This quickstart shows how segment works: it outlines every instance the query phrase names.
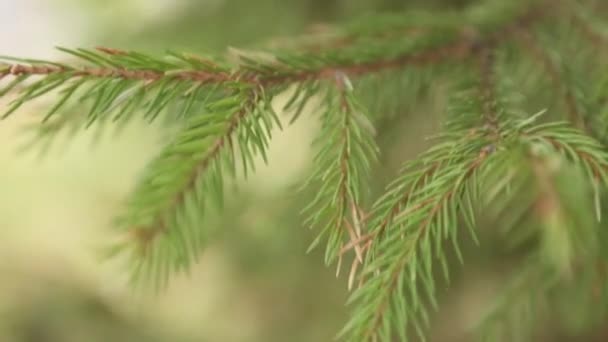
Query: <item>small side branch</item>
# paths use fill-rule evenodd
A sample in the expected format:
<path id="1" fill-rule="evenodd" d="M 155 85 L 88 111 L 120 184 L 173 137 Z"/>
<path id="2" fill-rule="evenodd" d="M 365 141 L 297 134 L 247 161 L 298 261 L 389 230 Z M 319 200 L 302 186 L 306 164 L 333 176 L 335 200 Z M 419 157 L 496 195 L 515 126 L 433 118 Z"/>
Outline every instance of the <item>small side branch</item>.
<path id="1" fill-rule="evenodd" d="M 326 260 L 327 265 L 338 258 L 338 273 L 343 255 L 341 251 L 346 243 L 352 246 L 355 252 L 349 283 L 352 287 L 352 280 L 358 266 L 364 262 L 364 248 L 355 242 L 359 240 L 365 229 L 366 220 L 362 213 L 362 192 L 373 162 L 377 160 L 378 149 L 373 136 L 374 132 L 365 109 L 359 103 L 354 97 L 351 83 L 345 73 L 339 71 L 334 73 L 325 98 L 325 111 L 321 118 L 322 122 L 322 129 L 315 143 L 319 150 L 315 156 L 316 165 L 313 172 L 305 184 L 305 188 L 311 185 L 318 186 L 318 194 L 305 211 L 309 214 L 309 222 L 312 227 L 324 229 L 312 245 L 315 246 L 323 235 L 327 237 Z M 362 159 L 370 162 L 360 163 Z"/>
<path id="2" fill-rule="evenodd" d="M 382 324 L 383 318 L 387 313 L 387 308 L 390 304 L 395 292 L 398 288 L 399 280 L 410 262 L 417 257 L 422 240 L 429 237 L 430 231 L 437 222 L 440 221 L 439 216 L 444 207 L 448 206 L 455 196 L 459 196 L 462 191 L 462 187 L 477 170 L 478 170 L 489 155 L 487 151 L 481 150 L 478 156 L 471 161 L 470 164 L 463 169 L 464 173 L 456 183 L 457 185 L 449 189 L 444 193 L 439 195 L 428 205 L 422 206 L 426 212 L 425 217 L 416 228 L 414 235 L 409 241 L 409 246 L 403 246 L 403 252 L 398 255 L 397 261 L 393 263 L 391 268 L 387 271 L 389 275 L 386 281 L 383 285 L 386 289 L 383 296 L 376 309 L 368 327 L 364 335 L 364 341 L 373 340 L 377 335 L 378 330 Z M 410 265 L 410 267 L 416 267 L 416 265 Z"/>
<path id="3" fill-rule="evenodd" d="M 173 199 L 161 210 L 153 220 L 153 223 L 146 227 L 137 227 L 132 230 L 133 237 L 137 240 L 141 251 L 145 253 L 153 241 L 158 237 L 166 233 L 169 229 L 166 221 L 169 215 L 173 215 L 183 205 L 187 195 L 193 192 L 198 179 L 212 168 L 215 167 L 214 164 L 219 162 L 220 155 L 223 151 L 234 149 L 232 140 L 234 134 L 238 128 L 244 121 L 247 114 L 251 113 L 257 102 L 258 96 L 255 90 L 251 90 L 246 100 L 237 111 L 232 114 L 223 133 L 218 136 L 208 150 L 199 152 L 206 155 L 192 168 L 184 183 L 174 195 Z"/>

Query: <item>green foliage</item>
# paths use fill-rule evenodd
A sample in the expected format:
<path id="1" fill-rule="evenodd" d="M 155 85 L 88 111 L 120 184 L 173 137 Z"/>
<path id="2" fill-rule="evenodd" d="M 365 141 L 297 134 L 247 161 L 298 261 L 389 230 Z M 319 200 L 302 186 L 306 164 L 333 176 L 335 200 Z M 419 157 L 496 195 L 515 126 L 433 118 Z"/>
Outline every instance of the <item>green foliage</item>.
<path id="1" fill-rule="evenodd" d="M 330 263 L 339 256 L 346 237 L 352 241 L 360 239 L 364 215 L 362 209 L 364 204 L 362 191 L 365 187 L 368 175 L 377 157 L 378 149 L 374 141 L 374 129 L 363 108 L 353 96 L 352 86 L 346 76 L 338 74 L 336 89 L 327 92 L 325 101 L 326 107 L 322 115 L 322 127 L 315 143 L 319 150 L 314 159 L 315 168 L 310 178 L 305 185 L 305 189 L 316 183 L 320 185 L 319 190 L 305 210 L 311 214 L 309 221 L 312 227 L 319 227 L 323 230 L 314 241 L 312 247 L 320 243 L 321 239 L 327 238 L 326 263 Z M 361 251 L 357 249 L 359 262 L 363 262 Z"/>
<path id="2" fill-rule="evenodd" d="M 196 257 L 206 236 L 200 227 L 204 225 L 204 217 L 213 205 L 222 207 L 226 177 L 236 177 L 239 162 L 245 175 L 255 168 L 254 155 L 260 155 L 266 161 L 266 151 L 273 126 L 280 123 L 266 99 L 261 97 L 253 88 L 235 89 L 234 95 L 209 103 L 197 114 L 190 115 L 178 133 L 151 164 L 126 206 L 125 214 L 117 219 L 117 226 L 133 235 L 138 242 L 131 247 L 135 248 L 136 265 L 135 276 L 151 276 L 156 278 L 158 288 L 162 288 L 170 273 L 188 268 Z"/>
<path id="3" fill-rule="evenodd" d="M 177 127 L 170 140 L 147 167 L 115 223 L 123 239 L 112 252 L 127 253 L 132 259 L 134 282 L 162 289 L 174 273 L 188 270 L 203 249 L 210 232 L 208 217 L 222 208 L 227 187 L 236 178 L 252 173 L 260 159 L 267 163 L 267 151 L 275 129 L 281 129 L 282 122 L 272 105 L 273 98 L 295 88 L 284 109 L 292 123 L 311 111 L 319 116 L 321 124 L 314 146 L 316 153 L 303 193 L 315 192 L 305 209 L 308 224 L 319 231 L 310 248 L 325 242 L 325 262 L 341 264 L 353 250 L 349 280 L 351 317 L 339 337 L 349 341 L 406 341 L 415 336 L 424 340 L 435 310 L 440 307 L 437 278 L 450 279 L 450 253 L 464 263 L 463 230 L 478 243 L 478 218 L 496 222 L 496 232 L 510 249 L 532 246 L 493 309 L 481 323 L 482 340 L 525 340 L 533 337 L 537 323 L 570 304 L 563 299 L 574 293 L 595 293 L 576 302 L 581 312 L 591 311 L 595 301 L 608 308 L 608 295 L 605 287 L 607 235 L 597 228 L 607 211 L 602 202 L 608 182 L 608 152 L 605 146 L 608 109 L 608 75 L 605 60 L 596 56 L 608 50 L 608 38 L 600 28 L 606 18 L 590 16 L 592 6 L 563 0 L 550 9 L 545 1 L 485 1 L 462 12 L 381 15 L 348 24 L 316 38 L 298 40 L 296 46 L 261 52 L 231 50 L 231 57 L 201 57 L 170 52 L 161 57 L 110 48 L 64 50 L 74 61 L 62 63 L 4 57 L 0 75 L 9 80 L 0 91 L 1 96 L 18 91 L 3 117 L 8 117 L 23 105 L 53 92 L 58 96 L 39 126 L 35 140 L 46 141 L 64 130 L 115 123 L 118 128 L 136 116 L 151 122 L 162 119 Z M 449 89 L 440 95 L 449 98 L 441 130 L 426 153 L 406 162 L 400 174 L 375 202 L 370 201 L 370 179 L 380 157 L 375 138 L 405 112 L 415 116 L 417 102 L 431 89 Z M 606 310 L 579 321 L 581 326 L 605 320 Z M 564 179 L 572 179 L 576 187 L 564 186 Z"/>

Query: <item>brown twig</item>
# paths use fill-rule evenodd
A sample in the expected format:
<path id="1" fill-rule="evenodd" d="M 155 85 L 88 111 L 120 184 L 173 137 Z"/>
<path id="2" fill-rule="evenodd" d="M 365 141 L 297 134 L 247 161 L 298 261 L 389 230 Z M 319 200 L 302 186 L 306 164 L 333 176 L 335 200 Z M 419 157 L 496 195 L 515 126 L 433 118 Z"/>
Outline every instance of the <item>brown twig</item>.
<path id="1" fill-rule="evenodd" d="M 194 70 L 190 70 L 182 71 L 168 75 L 163 72 L 154 70 L 111 68 L 86 68 L 78 69 L 62 67 L 59 66 L 12 64 L 0 72 L 3 77 L 8 75 L 15 76 L 28 75 L 37 76 L 41 76 L 62 73 L 70 73 L 75 77 L 115 78 L 146 81 L 156 81 L 164 77 L 169 77 L 177 79 L 196 81 L 204 83 L 223 83 L 236 80 L 236 78 L 224 72 L 214 72 Z"/>

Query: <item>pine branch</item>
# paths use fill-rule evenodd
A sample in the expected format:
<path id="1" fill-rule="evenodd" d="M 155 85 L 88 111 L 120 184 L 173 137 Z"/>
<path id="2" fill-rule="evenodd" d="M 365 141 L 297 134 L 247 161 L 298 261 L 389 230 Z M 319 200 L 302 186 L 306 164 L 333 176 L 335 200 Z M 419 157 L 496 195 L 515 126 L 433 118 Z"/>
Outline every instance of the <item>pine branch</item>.
<path id="1" fill-rule="evenodd" d="M 164 287 L 171 273 L 187 269 L 197 258 L 210 231 L 208 218 L 223 205 L 226 185 L 242 173 L 246 176 L 254 170 L 259 156 L 265 163 L 273 129 L 281 124 L 270 102 L 288 89 L 296 88 L 284 109 L 292 114 L 291 123 L 299 119 L 312 99 L 320 99 L 321 129 L 314 143 L 317 150 L 311 175 L 303 186 L 317 192 L 306 209 L 309 224 L 321 231 L 310 248 L 326 239 L 325 262 L 341 264 L 346 252 L 354 251 L 348 288 L 358 281 L 359 287 L 352 293 L 353 314 L 340 336 L 353 341 L 408 341 L 412 328 L 422 340 L 429 321 L 429 307 L 437 308 L 435 272 L 438 264 L 449 281 L 445 241 L 450 242 L 462 262 L 458 233 L 464 226 L 475 238 L 475 210 L 500 197 L 499 206 L 508 207 L 518 191 L 533 183 L 535 192 L 519 205 L 527 213 L 534 212 L 544 224 L 556 217 L 563 221 L 569 220 L 568 204 L 537 151 L 563 161 L 585 174 L 584 180 L 593 188 L 597 219 L 602 219 L 602 192 L 608 184 L 608 151 L 583 129 L 588 129 L 601 140 L 605 134 L 588 123 L 607 121 L 601 114 L 605 87 L 594 79 L 592 86 L 582 87 L 573 75 L 580 76 L 585 57 L 569 60 L 574 66 L 562 64 L 536 39 L 562 18 L 570 18 L 582 37 L 599 46 L 605 45 L 600 32 L 579 16 L 572 1 L 561 1 L 559 10 L 551 9 L 551 1 L 486 1 L 462 13 L 389 15 L 345 26 L 321 45 L 271 53 L 232 50 L 233 57 L 203 57 L 169 52 L 161 57 L 107 48 L 62 50 L 76 60 L 68 63 L 8 58 L 0 67 L 0 79 L 8 79 L 0 94 L 18 93 L 3 117 L 8 117 L 26 103 L 55 92 L 59 97 L 44 118 L 39 137 L 52 137 L 65 128 L 117 122 L 118 127 L 141 112 L 144 119 L 155 122 L 161 116 L 180 128 L 145 170 L 115 225 L 125 237 L 114 251 L 129 253 L 134 264 L 133 280 Z M 406 162 L 400 175 L 370 209 L 366 208 L 369 176 L 379 154 L 375 140 L 376 130 L 385 126 L 406 101 L 419 98 L 417 93 L 435 84 L 455 80 L 461 81 L 450 95 L 442 132 L 431 149 L 416 159 Z M 601 238 L 598 232 L 558 230 L 564 239 L 557 245 L 548 232 L 537 228 L 528 232 L 556 248 L 569 248 L 564 258 L 548 264 L 541 258 L 552 256 L 540 247 L 532 253 L 542 259 L 532 263 L 506 301 L 497 303 L 501 318 L 516 315 L 532 300 L 521 292 L 533 282 L 561 281 L 567 276 L 562 266 L 577 268 L 580 262 L 599 263 L 595 244 L 590 242 Z M 505 90 L 504 81 L 513 66 L 501 54 L 517 45 L 527 50 L 546 74 L 563 101 L 570 124 L 558 122 L 537 124 L 541 113 L 530 116 L 510 98 L 518 92 L 536 91 L 517 84 Z M 70 115 L 65 109 L 87 104 L 87 115 Z M 601 272 L 584 269 L 594 279 Z M 369 115 L 366 102 L 372 103 L 374 115 Z M 521 211 L 508 214 L 520 220 Z M 510 230 L 509 241 L 518 234 Z M 602 64 L 591 71 L 604 70 Z"/>
<path id="2" fill-rule="evenodd" d="M 157 59 L 134 52 L 121 52 L 101 48 L 101 53 L 82 49 L 76 50 L 60 49 L 94 66 L 75 67 L 62 64 L 32 60 L 19 60 L 30 65 L 16 64 L 5 66 L 0 73 L 3 76 L 15 76 L 14 80 L 5 87 L 0 93 L 5 94 L 31 77 L 40 76 L 40 79 L 31 84 L 24 85 L 20 95 L 14 100 L 4 116 L 6 118 L 24 104 L 53 91 L 59 91 L 60 98 L 44 117 L 43 123 L 53 117 L 71 101 L 91 103 L 87 117 L 88 127 L 99 119 L 112 114 L 114 121 L 129 116 L 136 110 L 143 110 L 145 119 L 153 120 L 171 104 L 178 104 L 183 108 L 179 111 L 183 115 L 187 115 L 201 94 L 213 94 L 215 82 L 229 85 L 230 80 L 226 71 L 212 62 L 184 55 L 173 54 L 170 60 Z"/>
<path id="3" fill-rule="evenodd" d="M 474 216 L 470 203 L 478 202 L 473 194 L 480 192 L 473 184 L 484 184 L 482 180 L 476 179 L 469 184 L 469 177 L 484 172 L 483 167 L 485 159 L 497 149 L 511 150 L 509 144 L 521 144 L 530 138 L 530 132 L 543 132 L 542 139 L 559 136 L 558 152 L 571 151 L 568 158 L 578 155 L 584 167 L 592 170 L 596 174 L 592 179 L 593 183 L 605 174 L 598 165 L 602 165 L 606 159 L 601 147 L 591 139 L 569 128 L 555 124 L 530 128 L 524 128 L 534 121 L 535 116 L 509 129 L 508 121 L 495 92 L 496 86 L 493 82 L 492 57 L 481 53 L 479 86 L 471 91 L 458 93 L 460 100 L 450 107 L 458 114 L 451 120 L 459 124 L 449 126 L 456 132 L 447 134 L 451 143 L 444 145 L 440 144 L 427 155 L 417 158 L 423 165 L 389 186 L 390 192 L 376 203 L 374 213 L 381 218 L 370 223 L 376 235 L 368 239 L 377 239 L 363 275 L 368 278 L 350 299 L 358 303 L 355 313 L 343 331 L 352 340 L 390 340 L 396 336 L 403 340 L 407 339 L 407 332 L 404 322 L 411 322 L 419 336 L 423 339 L 422 326 L 428 324 L 428 317 L 414 279 L 419 278 L 430 302 L 435 303 L 430 257 L 435 253 L 441 262 L 447 278 L 447 268 L 440 243 L 442 237 L 451 238 L 457 251 L 456 234 L 458 223 L 458 210 L 465 213 L 465 221 L 474 230 Z M 462 116 L 474 112 L 481 113 L 482 121 L 476 125 L 474 119 L 463 121 Z M 594 151 L 582 152 L 580 148 L 568 145 L 568 137 L 580 143 Z M 466 129 L 462 122 L 467 122 L 485 129 Z M 479 101 L 472 103 L 470 94 L 476 90 Z M 507 127 L 497 127 L 497 122 L 504 122 Z M 387 227 L 391 227 L 392 232 L 387 234 Z"/>
<path id="4" fill-rule="evenodd" d="M 329 264 L 337 257 L 342 257 L 338 252 L 344 243 L 344 235 L 348 235 L 347 240 L 356 241 L 362 234 L 364 222 L 363 213 L 363 196 L 362 192 L 371 168 L 377 157 L 378 149 L 375 143 L 373 127 L 368 118 L 365 109 L 354 99 L 351 81 L 343 74 L 335 74 L 335 88 L 326 94 L 324 104 L 326 108 L 322 118 L 322 129 L 315 143 L 320 150 L 315 157 L 315 169 L 304 188 L 319 184 L 320 188 L 315 197 L 304 211 L 309 212 L 311 216 L 308 220 L 313 227 L 321 227 L 322 231 L 310 247 L 315 247 L 326 235 L 328 242 L 324 261 Z M 352 267 L 363 262 L 363 251 L 356 246 L 356 258 Z"/>
<path id="5" fill-rule="evenodd" d="M 263 94 L 256 88 L 236 89 L 232 96 L 209 104 L 202 113 L 190 117 L 183 128 L 152 163 L 128 202 L 124 215 L 117 222 L 119 228 L 127 231 L 136 244 L 127 240 L 123 248 L 134 249 L 134 256 L 138 259 L 136 277 L 141 268 L 149 267 L 149 276 L 156 277 L 161 288 L 170 271 L 186 269 L 202 249 L 201 243 L 205 236 L 202 228 L 205 224 L 205 217 L 212 208 L 209 204 L 222 205 L 226 173 L 235 177 L 237 173 L 237 153 L 241 154 L 242 169 L 245 174 L 254 169 L 254 154 L 265 156 L 273 126 L 279 124 L 278 119 Z"/>
<path id="6" fill-rule="evenodd" d="M 390 230 L 382 223 L 376 228 L 384 231 L 384 239 L 375 241 L 374 258 L 367 263 L 364 274 L 370 278 L 353 295 L 350 301 L 357 300 L 360 305 L 345 331 L 349 333 L 350 339 L 365 341 L 377 339 L 390 340 L 393 335 L 392 328 L 397 330 L 397 335 L 404 341 L 407 335 L 404 322 L 410 322 L 422 337 L 422 323 L 429 321 L 421 301 L 422 294 L 417 291 L 416 279 L 422 279 L 427 298 L 434 303 L 431 257 L 432 253 L 439 253 L 438 258 L 444 262 L 439 242 L 442 236 L 456 241 L 454 222 L 462 196 L 468 196 L 476 191 L 468 186 L 489 155 L 483 147 L 477 154 L 471 149 L 478 144 L 463 143 L 459 146 L 446 145 L 427 156 L 446 160 L 446 164 L 418 191 L 411 193 L 408 202 L 403 211 L 390 220 Z M 420 171 L 407 176 L 416 183 L 419 179 Z M 422 315 L 422 322 L 418 319 L 417 315 Z M 461 207 L 462 212 L 471 210 Z M 392 207 L 396 207 L 393 201 Z"/>
<path id="7" fill-rule="evenodd" d="M 457 30 L 434 32 L 414 40 L 408 39 L 406 44 L 395 50 L 393 58 L 386 56 L 387 45 L 383 45 L 368 57 L 362 60 L 351 51 L 326 54 L 307 54 L 278 56 L 270 62 L 239 56 L 241 64 L 235 69 L 224 63 L 191 55 L 171 53 L 165 58 L 157 58 L 139 53 L 100 47 L 95 51 L 83 49 L 72 50 L 60 48 L 64 52 L 93 66 L 74 66 L 62 63 L 26 59 L 2 58 L 17 63 L 4 65 L 0 70 L 0 78 L 11 76 L 16 78 L 0 94 L 5 94 L 33 76 L 44 76 L 43 80 L 25 88 L 25 92 L 14 104 L 4 116 L 8 116 L 25 102 L 62 87 L 70 80 L 76 80 L 72 86 L 65 87 L 66 95 L 58 104 L 59 108 L 87 80 L 115 80 L 119 83 L 130 81 L 139 81 L 148 84 L 190 82 L 200 85 L 223 84 L 234 82 L 267 87 L 280 86 L 313 80 L 331 80 L 336 72 L 342 72 L 351 77 L 414 65 L 425 65 L 450 60 L 461 60 L 470 56 L 481 46 L 509 38 L 517 27 L 527 27 L 540 18 L 542 12 L 533 7 L 524 12 L 511 9 L 511 20 L 501 20 L 502 26 L 494 24 L 493 30 L 488 33 L 477 32 L 481 37 Z M 110 98 L 106 102 L 124 94 L 127 90 L 112 89 Z M 476 23 L 481 26 L 488 23 Z"/>
<path id="8" fill-rule="evenodd" d="M 500 137 L 498 130 L 498 120 L 505 113 L 500 113 L 497 107 L 503 104 L 496 96 L 496 90 L 497 86 L 494 82 L 494 72 L 493 67 L 494 59 L 491 47 L 479 49 L 478 57 L 480 81 L 477 85 L 466 82 L 461 86 L 467 90 L 457 92 L 451 105 L 454 112 L 453 117 L 447 122 L 447 127 L 454 131 L 466 130 L 472 127 L 467 133 L 469 138 L 473 138 L 478 134 L 493 135 L 494 144 Z M 402 212 L 403 207 L 409 202 L 411 194 L 416 192 L 424 183 L 428 179 L 434 177 L 436 172 L 441 168 L 443 160 L 423 166 L 419 176 L 409 189 L 399 188 L 398 180 L 391 184 L 389 188 L 396 188 L 403 194 L 388 211 L 386 216 L 379 225 L 379 229 L 375 232 L 367 234 L 354 241 L 352 241 L 341 249 L 340 255 L 361 244 L 369 244 L 370 240 L 377 238 L 381 239 L 385 229 L 397 215 L 406 216 L 409 212 Z M 483 106 L 483 112 L 480 120 L 478 116 L 472 116 L 468 114 L 474 112 Z M 483 149 L 490 154 L 496 147 L 492 145 L 488 145 Z M 467 98 L 476 97 L 479 101 L 467 102 Z M 467 113 L 465 116 L 454 113 Z M 421 208 L 415 207 L 411 210 L 417 210 Z M 415 163 L 410 166 L 416 168 Z M 422 206 L 429 204 L 423 203 Z"/>
<path id="9" fill-rule="evenodd" d="M 67 74 L 71 77 L 116 78 L 146 81 L 157 81 L 162 78 L 167 77 L 184 80 L 198 81 L 204 83 L 221 83 L 237 80 L 231 76 L 214 61 L 203 59 L 197 56 L 171 53 L 170 56 L 174 58 L 172 62 L 137 53 L 102 47 L 97 47 L 97 51 L 82 49 L 73 50 L 64 48 L 58 49 L 80 60 L 88 62 L 94 67 L 85 66 L 81 67 L 51 62 L 3 57 L 6 60 L 12 60 L 29 64 L 12 64 L 5 66 L 0 74 L 3 77 L 10 76 Z M 180 70 L 179 66 L 185 68 Z"/>
<path id="10" fill-rule="evenodd" d="M 489 139 L 485 130 L 470 130 L 476 126 L 463 129 L 460 125 L 452 125 L 444 138 L 447 142 L 438 144 L 412 164 L 406 166 L 401 177 L 389 186 L 390 191 L 376 202 L 373 212 L 375 219 L 370 220 L 372 245 L 362 276 L 367 278 L 353 294 L 349 302 L 356 302 L 357 306 L 350 321 L 341 334 L 354 341 L 390 340 L 395 337 L 407 340 L 407 325 L 413 326 L 419 336 L 424 339 L 423 326 L 428 325 L 428 314 L 422 301 L 423 297 L 436 306 L 434 295 L 435 288 L 432 271 L 433 255 L 441 262 L 446 278 L 448 273 L 445 257 L 441 244 L 442 239 L 451 239 L 459 255 L 457 243 L 457 230 L 459 210 L 471 226 L 474 221 L 472 204 L 477 194 L 477 176 L 482 170 L 486 161 L 495 150 L 493 138 Z M 494 113 L 484 112 L 483 108 L 490 110 L 489 102 L 493 100 L 486 96 L 494 92 L 484 90 L 483 86 L 488 85 L 490 66 L 481 67 L 483 81 L 471 91 L 478 93 L 477 101 L 467 101 L 469 92 L 458 91 L 450 108 L 456 113 L 467 113 L 469 108 L 477 108 L 476 112 L 485 114 L 482 121 L 493 118 Z M 420 279 L 425 293 L 419 292 L 416 278 Z"/>

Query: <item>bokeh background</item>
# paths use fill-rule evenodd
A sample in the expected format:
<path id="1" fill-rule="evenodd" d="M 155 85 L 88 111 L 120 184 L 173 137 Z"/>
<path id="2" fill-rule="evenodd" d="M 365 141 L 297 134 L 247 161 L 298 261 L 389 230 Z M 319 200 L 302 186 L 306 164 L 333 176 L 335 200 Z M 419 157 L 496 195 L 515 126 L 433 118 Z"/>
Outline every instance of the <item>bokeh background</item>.
<path id="1" fill-rule="evenodd" d="M 331 341 L 348 314 L 345 276 L 336 279 L 334 270 L 325 268 L 320 253 L 304 254 L 315 233 L 304 228 L 298 213 L 305 198 L 293 195 L 292 186 L 305 176 L 312 156 L 309 147 L 317 122 L 305 118 L 278 135 L 271 145 L 271 163 L 243 184 L 227 204 L 226 213 L 209 224 L 215 236 L 190 274 L 176 276 L 167 291 L 155 296 L 134 292 L 126 285 L 127 274 L 121 263 L 104 259 L 99 252 L 111 239 L 110 222 L 145 164 L 160 149 L 166 130 L 161 124 L 151 125 L 135 122 L 120 133 L 90 130 L 56 142 L 47 150 L 36 149 L 25 152 L 20 149 L 27 135 L 23 128 L 45 104 L 39 102 L 8 121 L 0 122 L 0 341 L 32 342 L 95 341 L 207 341 L 230 342 Z M 99 45 L 161 53 L 166 49 L 199 53 L 220 52 L 229 47 L 250 48 L 269 44 L 316 27 L 369 13 L 416 7 L 460 7 L 468 1 L 305 0 L 0 0 L 0 55 L 46 58 L 61 58 L 53 46 L 92 47 Z M 449 292 L 443 293 L 441 311 L 435 314 L 431 341 L 469 341 L 469 332 L 500 283 L 505 269 L 510 268 L 508 255 L 489 258 L 492 242 L 468 252 L 467 266 L 456 273 Z M 380 133 L 380 144 L 387 147 L 383 155 L 383 167 L 377 175 L 378 188 L 393 175 L 401 162 L 425 148 L 424 136 L 437 131 L 437 108 L 443 104 L 440 98 L 419 105 L 417 115 Z"/>

